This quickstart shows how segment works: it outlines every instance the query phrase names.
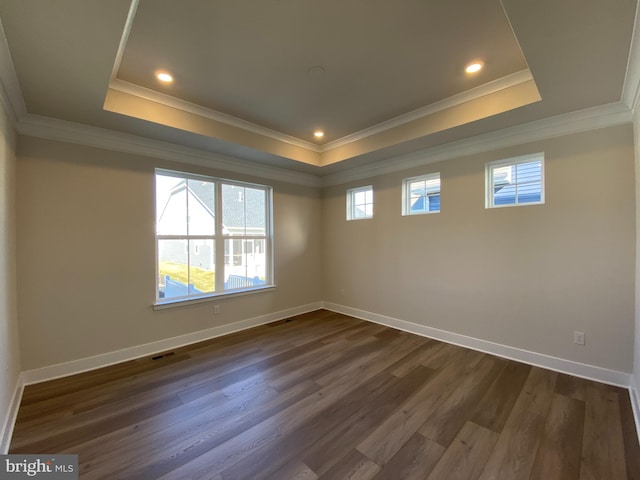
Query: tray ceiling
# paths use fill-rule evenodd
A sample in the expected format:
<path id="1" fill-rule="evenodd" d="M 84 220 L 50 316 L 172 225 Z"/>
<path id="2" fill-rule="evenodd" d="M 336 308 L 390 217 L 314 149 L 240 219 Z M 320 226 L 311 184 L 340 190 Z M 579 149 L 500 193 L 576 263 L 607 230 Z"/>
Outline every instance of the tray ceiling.
<path id="1" fill-rule="evenodd" d="M 307 172 L 331 171 L 517 124 L 620 100 L 625 75 L 636 4 L 635 0 L 578 0 L 526 2 L 519 0 L 382 1 L 236 0 L 112 0 L 108 2 L 77 0 L 0 0 L 0 16 L 28 113 L 121 131 Z M 169 85 L 157 81 L 155 72 L 168 70 L 175 80 Z M 472 61 L 482 62 L 483 70 L 470 76 L 463 69 Z M 312 135 L 317 129 L 326 132 L 320 140 Z"/>

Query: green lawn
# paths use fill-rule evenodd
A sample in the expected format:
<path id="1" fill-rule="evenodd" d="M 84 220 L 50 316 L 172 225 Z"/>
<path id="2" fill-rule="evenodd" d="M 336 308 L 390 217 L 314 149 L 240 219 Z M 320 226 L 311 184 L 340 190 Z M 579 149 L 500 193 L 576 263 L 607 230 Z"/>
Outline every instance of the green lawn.
<path id="1" fill-rule="evenodd" d="M 175 280 L 185 284 L 192 283 L 196 289 L 205 292 L 215 291 L 215 272 L 206 270 L 196 267 L 191 267 L 191 277 L 189 283 L 188 272 L 188 266 L 184 264 L 180 264 L 172 262 L 165 261 L 159 263 L 159 271 L 160 277 L 163 282 L 165 275 L 169 275 L 172 280 Z"/>

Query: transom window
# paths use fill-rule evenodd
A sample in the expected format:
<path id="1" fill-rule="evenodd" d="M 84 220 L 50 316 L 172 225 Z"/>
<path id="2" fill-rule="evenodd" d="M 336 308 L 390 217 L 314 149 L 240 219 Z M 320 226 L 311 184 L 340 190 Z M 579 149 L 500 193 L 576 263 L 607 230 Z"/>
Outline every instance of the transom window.
<path id="1" fill-rule="evenodd" d="M 486 208 L 491 208 L 529 204 L 544 204 L 544 153 L 538 153 L 530 155 L 488 163 L 486 167 Z"/>
<path id="2" fill-rule="evenodd" d="M 158 169 L 155 176 L 156 184 L 156 200 L 157 304 L 258 288 L 272 285 L 271 187 L 243 183 Z"/>
<path id="3" fill-rule="evenodd" d="M 366 186 L 347 190 L 347 220 L 354 220 L 372 218 L 373 216 L 373 186 Z"/>
<path id="4" fill-rule="evenodd" d="M 436 213 L 440 211 L 440 172 L 403 179 L 402 189 L 403 200 L 402 211 L 402 215 L 412 215 L 432 213 Z"/>

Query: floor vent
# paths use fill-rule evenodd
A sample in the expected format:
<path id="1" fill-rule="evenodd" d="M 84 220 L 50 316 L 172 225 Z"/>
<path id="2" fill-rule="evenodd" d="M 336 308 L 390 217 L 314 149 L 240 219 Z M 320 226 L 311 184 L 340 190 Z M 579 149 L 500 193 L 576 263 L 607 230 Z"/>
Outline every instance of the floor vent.
<path id="1" fill-rule="evenodd" d="M 172 356 L 176 353 L 173 352 L 167 352 L 169 353 L 165 353 L 157 355 L 152 357 L 152 360 L 156 360 L 167 357 Z"/>

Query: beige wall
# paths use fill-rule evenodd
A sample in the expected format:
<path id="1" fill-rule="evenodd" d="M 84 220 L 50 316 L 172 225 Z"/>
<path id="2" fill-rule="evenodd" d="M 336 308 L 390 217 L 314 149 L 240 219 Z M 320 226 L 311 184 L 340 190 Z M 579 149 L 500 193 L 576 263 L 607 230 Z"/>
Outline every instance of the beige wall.
<path id="1" fill-rule="evenodd" d="M 186 167 L 143 157 L 21 136 L 17 172 L 18 198 L 18 307 L 21 332 L 22 368 L 26 370 L 114 351 L 323 300 L 510 346 L 621 371 L 631 372 L 633 360 L 635 247 L 633 134 L 631 126 L 621 126 L 475 155 L 326 189 L 322 200 L 315 189 L 274 183 L 277 291 L 218 301 L 223 313 L 213 316 L 212 302 L 154 312 L 153 167 L 182 169 Z M 546 155 L 546 205 L 490 210 L 484 209 L 484 166 L 486 162 L 541 151 Z M 405 218 L 400 215 L 401 181 L 404 177 L 438 171 L 442 174 L 442 213 Z M 373 183 L 376 207 L 374 220 L 345 222 L 345 188 Z M 586 331 L 587 345 L 583 348 L 572 343 L 572 330 Z M 189 171 L 230 177 L 224 172 L 188 166 Z M 238 179 L 261 183 L 261 179 L 232 175 Z"/>
<path id="2" fill-rule="evenodd" d="M 213 302 L 156 311 L 151 308 L 155 298 L 154 189 L 154 167 L 186 169 L 182 166 L 133 155 L 20 136 L 17 172 L 18 198 L 18 301 L 21 332 L 22 368 L 27 370 L 114 351 L 263 315 L 321 300 L 321 198 L 318 190 L 188 166 L 189 171 L 269 184 L 274 187 L 275 278 L 278 286 L 275 291 L 219 300 L 221 314 L 213 315 Z"/>
<path id="3" fill-rule="evenodd" d="M 629 373 L 633 362 L 635 227 L 633 141 L 631 125 L 578 134 L 457 159 L 326 189 L 323 206 L 325 299 L 339 304 L 522 349 Z M 485 162 L 545 151 L 546 204 L 486 210 L 484 206 L 484 174 Z M 401 178 L 439 171 L 441 175 L 441 214 L 401 217 Z M 347 222 L 345 218 L 345 189 L 368 184 L 374 185 L 374 219 Z M 585 331 L 587 344 L 583 347 L 572 344 L 573 330 Z"/>
<path id="4" fill-rule="evenodd" d="M 18 335 L 16 287 L 15 238 L 16 233 L 15 224 L 15 146 L 16 136 L 2 107 L 0 105 L 0 443 L 2 443 L 5 424 L 11 406 L 11 402 L 21 370 Z M 1 454 L 4 446 L 0 445 Z"/>

